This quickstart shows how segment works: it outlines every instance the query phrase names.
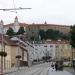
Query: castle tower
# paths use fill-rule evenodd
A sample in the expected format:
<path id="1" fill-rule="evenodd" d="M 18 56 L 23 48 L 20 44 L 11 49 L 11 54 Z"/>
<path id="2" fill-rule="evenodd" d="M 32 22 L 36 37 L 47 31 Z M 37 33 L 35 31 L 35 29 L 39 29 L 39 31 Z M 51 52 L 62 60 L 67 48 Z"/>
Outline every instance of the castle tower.
<path id="1" fill-rule="evenodd" d="M 20 27 L 18 19 L 18 17 L 16 15 L 14 22 L 14 29 L 13 27 L 15 33 L 16 32 L 17 32 Z"/>
<path id="2" fill-rule="evenodd" d="M 47 24 L 46 20 L 44 24 Z"/>
<path id="3" fill-rule="evenodd" d="M 4 23 L 2 19 L 0 22 L 0 34 L 4 33 L 3 32 L 3 27 Z"/>

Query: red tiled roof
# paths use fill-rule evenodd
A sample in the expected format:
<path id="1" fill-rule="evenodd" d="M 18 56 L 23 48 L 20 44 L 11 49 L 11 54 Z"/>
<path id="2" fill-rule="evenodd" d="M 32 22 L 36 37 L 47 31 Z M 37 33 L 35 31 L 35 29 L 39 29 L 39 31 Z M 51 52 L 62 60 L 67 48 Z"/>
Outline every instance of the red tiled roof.
<path id="1" fill-rule="evenodd" d="M 16 42 L 15 42 L 11 40 L 6 36 L 3 36 L 3 42 L 8 45 L 11 45 L 16 46 L 17 45 Z M 2 38 L 0 33 L 0 44 L 2 42 Z"/>
<path id="2" fill-rule="evenodd" d="M 69 41 L 65 40 L 60 40 L 62 41 L 46 41 L 46 43 L 51 44 L 69 44 Z"/>
<path id="3" fill-rule="evenodd" d="M 12 46 L 18 46 L 18 43 L 17 45 L 18 41 L 16 41 L 10 40 L 8 36 L 3 36 L 3 40 L 4 44 L 6 44 Z M 19 46 L 25 50 L 26 51 L 28 51 L 24 48 L 27 46 L 22 43 L 21 42 Z M 0 44 L 2 42 L 2 38 L 0 33 Z"/>

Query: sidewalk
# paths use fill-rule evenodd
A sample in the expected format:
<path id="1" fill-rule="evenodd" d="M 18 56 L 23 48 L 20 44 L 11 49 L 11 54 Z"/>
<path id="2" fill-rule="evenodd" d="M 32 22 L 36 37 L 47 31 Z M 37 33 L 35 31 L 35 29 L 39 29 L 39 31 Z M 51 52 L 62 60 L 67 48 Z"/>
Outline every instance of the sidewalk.
<path id="1" fill-rule="evenodd" d="M 17 67 L 14 67 L 3 71 L 4 74 L 12 73 L 15 72 L 23 70 L 28 71 L 41 65 L 42 64 L 36 64 L 38 65 L 33 65 L 29 67 L 27 66 L 23 67 L 19 67 L 19 70 L 18 69 Z M 0 74 L 1 75 L 1 72 Z"/>
<path id="2" fill-rule="evenodd" d="M 19 70 L 18 69 L 17 67 L 12 67 L 14 68 L 8 69 L 3 71 L 3 74 L 6 74 L 15 72 L 19 71 L 20 70 L 27 70 L 29 68 L 27 67 L 19 67 Z M 0 74 L 1 75 L 1 72 Z"/>
<path id="3" fill-rule="evenodd" d="M 75 72 L 73 68 L 65 68 L 65 70 L 73 74 L 74 75 L 75 75 Z"/>

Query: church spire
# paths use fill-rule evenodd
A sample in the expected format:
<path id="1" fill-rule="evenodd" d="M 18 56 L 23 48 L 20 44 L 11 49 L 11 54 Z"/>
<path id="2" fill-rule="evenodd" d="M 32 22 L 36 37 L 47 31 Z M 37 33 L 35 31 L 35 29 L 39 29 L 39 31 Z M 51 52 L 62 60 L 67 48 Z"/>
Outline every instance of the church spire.
<path id="1" fill-rule="evenodd" d="M 47 24 L 46 20 L 44 24 Z"/>
<path id="2" fill-rule="evenodd" d="M 18 30 L 19 25 L 18 18 L 16 15 L 14 22 L 14 27 L 13 25 L 14 32 L 17 32 Z"/>
<path id="3" fill-rule="evenodd" d="M 0 22 L 0 34 L 4 33 L 3 32 L 3 27 L 4 23 L 2 19 Z"/>
<path id="4" fill-rule="evenodd" d="M 18 17 L 16 15 L 14 22 L 18 22 Z"/>
<path id="5" fill-rule="evenodd" d="M 0 27 L 2 28 L 4 24 L 3 20 L 1 20 L 0 23 Z"/>
<path id="6" fill-rule="evenodd" d="M 18 17 L 16 15 L 14 22 L 14 26 L 17 25 L 19 25 Z"/>

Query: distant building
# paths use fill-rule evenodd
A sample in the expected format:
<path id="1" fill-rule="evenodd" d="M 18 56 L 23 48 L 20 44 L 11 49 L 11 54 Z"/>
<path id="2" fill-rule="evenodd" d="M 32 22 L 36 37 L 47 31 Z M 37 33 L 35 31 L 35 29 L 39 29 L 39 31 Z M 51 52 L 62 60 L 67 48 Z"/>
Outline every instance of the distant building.
<path id="1" fill-rule="evenodd" d="M 4 25 L 3 26 L 4 30 L 3 28 L 5 34 L 10 27 L 16 32 L 17 32 L 20 27 L 24 27 L 25 31 L 26 30 L 28 38 L 29 38 L 33 35 L 36 37 L 40 36 L 39 35 L 39 30 L 41 30 L 41 29 L 45 31 L 49 29 L 57 30 L 61 32 L 62 32 L 62 33 L 67 35 L 70 31 L 70 26 L 66 25 L 62 25 L 52 24 L 47 24 L 46 20 L 44 24 L 34 24 L 36 23 L 29 24 L 25 23 L 21 23 L 18 21 L 18 17 L 16 15 L 14 22 L 15 23 L 12 23 Z M 2 21 L 1 20 L 0 27 L 0 34 L 2 29 L 1 28 Z"/>
<path id="2" fill-rule="evenodd" d="M 34 46 L 34 60 L 38 60 L 36 59 L 41 60 L 42 60 L 43 57 L 48 55 L 49 57 L 50 55 L 51 59 L 54 59 L 55 57 L 55 44 L 33 44 Z"/>
<path id="3" fill-rule="evenodd" d="M 11 28 L 15 31 L 13 32 L 17 32 L 20 27 L 24 27 L 25 31 L 26 30 L 26 26 L 27 26 L 29 25 L 25 23 L 21 23 L 18 21 L 18 17 L 16 15 L 14 22 L 15 23 L 11 23 L 9 24 L 3 25 L 4 31 L 5 34 L 9 28 Z M 1 28 L 1 24 L 0 26 Z M 1 30 L 1 29 L 0 28 L 0 30 Z"/>
<path id="4" fill-rule="evenodd" d="M 56 45 L 56 54 L 55 52 L 56 56 L 56 59 L 61 60 L 71 60 L 72 58 L 72 49 L 70 44 L 66 42 L 62 42 L 64 43 L 60 43 Z"/>
<path id="5" fill-rule="evenodd" d="M 40 36 L 37 34 L 39 34 L 39 30 L 44 30 L 45 31 L 49 29 L 57 30 L 63 33 L 64 34 L 68 35 L 68 34 L 70 31 L 70 26 L 64 25 L 51 24 L 47 24 L 47 22 L 43 23 L 45 24 L 38 24 L 32 23 L 34 24 L 29 24 L 26 28 L 28 36 L 28 37 L 32 37 L 30 36 L 35 35 L 35 37 L 36 37 Z"/>
<path id="6" fill-rule="evenodd" d="M 59 60 L 63 59 L 64 60 L 68 60 L 72 59 L 72 50 L 71 46 L 68 41 L 48 41 L 45 43 L 37 44 L 33 44 L 34 48 L 34 56 L 33 54 L 34 58 L 32 59 L 36 60 L 34 59 L 38 60 L 36 59 L 42 59 L 43 56 L 47 56 L 46 55 L 47 52 L 48 54 L 51 58 L 53 60 Z"/>

